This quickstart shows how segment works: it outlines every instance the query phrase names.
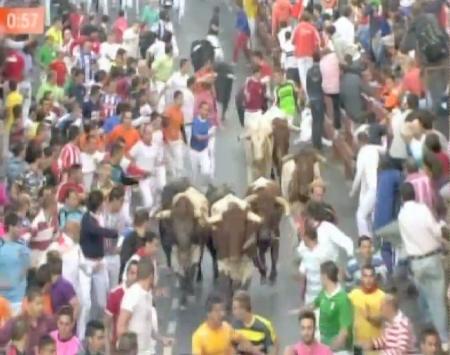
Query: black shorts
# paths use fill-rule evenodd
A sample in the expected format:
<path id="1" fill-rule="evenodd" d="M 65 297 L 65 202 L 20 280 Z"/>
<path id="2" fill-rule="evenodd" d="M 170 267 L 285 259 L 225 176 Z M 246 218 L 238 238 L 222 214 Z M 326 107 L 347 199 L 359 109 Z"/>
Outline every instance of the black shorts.
<path id="1" fill-rule="evenodd" d="M 288 68 L 286 71 L 286 78 L 287 80 L 291 80 L 296 83 L 297 86 L 301 85 L 300 84 L 300 80 L 299 73 L 297 68 Z"/>

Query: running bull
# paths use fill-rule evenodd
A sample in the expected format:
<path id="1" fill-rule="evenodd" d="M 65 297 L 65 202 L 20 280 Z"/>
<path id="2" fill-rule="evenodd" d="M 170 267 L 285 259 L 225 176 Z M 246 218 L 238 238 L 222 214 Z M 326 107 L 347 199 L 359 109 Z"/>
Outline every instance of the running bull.
<path id="1" fill-rule="evenodd" d="M 265 282 L 267 273 L 266 260 L 266 252 L 270 247 L 271 263 L 271 270 L 269 280 L 272 283 L 276 281 L 277 273 L 277 262 L 279 253 L 280 227 L 279 227 L 283 214 L 289 215 L 289 207 L 288 203 L 281 195 L 281 190 L 278 184 L 274 181 L 261 177 L 251 184 L 248 189 L 247 194 L 246 201 L 250 203 L 251 210 L 262 218 L 262 220 L 258 227 L 256 234 L 257 252 L 255 259 L 255 264 L 261 275 L 261 281 Z"/>
<path id="2" fill-rule="evenodd" d="M 249 203 L 241 199 L 230 193 L 221 198 L 211 205 L 211 215 L 208 221 L 212 228 L 212 239 L 214 247 L 217 252 L 219 276 L 219 288 L 226 298 L 228 306 L 230 305 L 233 294 L 237 289 L 247 289 L 249 286 L 254 268 L 253 261 L 256 254 L 256 238 L 255 234 L 263 218 L 251 211 Z"/>
<path id="3" fill-rule="evenodd" d="M 194 188 L 189 186 L 185 190 L 174 195 L 169 208 L 158 212 L 156 216 L 160 221 L 160 228 L 161 238 L 168 262 L 178 276 L 180 281 L 181 295 L 181 305 L 186 304 L 188 293 L 193 293 L 193 280 L 198 267 L 200 266 L 203 246 L 208 235 L 209 226 L 207 222 L 209 209 L 209 205 L 205 196 Z"/>

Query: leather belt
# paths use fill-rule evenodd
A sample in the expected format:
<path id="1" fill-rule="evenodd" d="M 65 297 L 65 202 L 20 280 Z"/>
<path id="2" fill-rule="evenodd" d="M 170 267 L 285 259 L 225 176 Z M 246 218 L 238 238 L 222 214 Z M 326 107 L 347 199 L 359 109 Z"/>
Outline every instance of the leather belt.
<path id="1" fill-rule="evenodd" d="M 435 250 L 425 254 L 417 256 L 408 256 L 408 259 L 411 260 L 420 260 L 436 255 L 441 253 L 443 251 L 440 249 L 436 249 L 438 250 Z"/>

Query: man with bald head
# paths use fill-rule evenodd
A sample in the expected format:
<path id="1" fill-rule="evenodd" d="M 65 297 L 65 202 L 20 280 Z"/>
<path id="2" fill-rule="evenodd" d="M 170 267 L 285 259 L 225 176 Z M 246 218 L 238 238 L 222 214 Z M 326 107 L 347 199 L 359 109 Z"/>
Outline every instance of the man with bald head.
<path id="1" fill-rule="evenodd" d="M 395 353 L 404 354 L 409 353 L 413 350 L 414 342 L 414 338 L 411 321 L 403 313 L 399 308 L 398 298 L 392 294 L 387 294 L 381 304 L 381 313 L 384 323 L 382 333 L 380 337 L 371 340 L 364 343 L 359 344 L 363 350 L 370 351 L 376 350 L 385 353 Z"/>

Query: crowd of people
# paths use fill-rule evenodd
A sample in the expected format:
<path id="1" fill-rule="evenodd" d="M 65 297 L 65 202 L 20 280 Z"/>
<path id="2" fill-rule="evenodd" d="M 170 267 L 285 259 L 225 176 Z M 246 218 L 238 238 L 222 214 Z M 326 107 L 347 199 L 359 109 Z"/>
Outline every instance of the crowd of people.
<path id="1" fill-rule="evenodd" d="M 154 354 L 178 341 L 161 333 L 154 299 L 166 295 L 168 286 L 160 283 L 158 220 L 154 217 L 161 208 L 161 194 L 168 182 L 187 176 L 201 191 L 214 181 L 216 132 L 224 127 L 215 87 L 215 64 L 230 56 L 234 67 L 243 66 L 242 52 L 251 68 L 236 96 L 237 113 L 244 131 L 260 120 L 264 112 L 276 107 L 290 125 L 293 145 L 312 145 L 318 152 L 341 143 L 344 135 L 355 166 L 350 198 L 360 192 L 355 217 L 358 236 L 356 243 L 339 228 L 336 211 L 326 201 L 326 185 L 335 184 L 316 175 L 310 185 L 308 202 L 304 201 L 297 226 L 299 270 L 293 288 L 300 286 L 299 341 L 292 345 L 281 344 L 271 321 L 254 313 L 249 293 L 243 290 L 234 293 L 230 323 L 223 297 L 213 292 L 207 299 L 206 319 L 192 335 L 193 355 L 269 354 L 358 354 L 368 351 L 399 355 L 417 352 L 430 355 L 449 350 L 448 303 L 445 256 L 450 236 L 446 221 L 450 171 L 448 138 L 433 127 L 445 115 L 448 81 L 447 3 L 441 0 L 355 1 L 345 6 L 335 1 L 236 1 L 234 51 L 225 54 L 219 40 L 221 11 L 215 7 L 205 38 L 213 48 L 213 57 L 197 63 L 198 56 L 181 56 L 172 21 L 172 2 L 145 1 L 135 22 L 128 19 L 129 2 L 122 1 L 117 16 L 90 14 L 91 5 L 66 4 L 42 37 L 23 35 L 1 37 L 2 101 L 2 132 L 0 178 L 1 225 L 0 256 L 0 343 L 8 355 Z M 408 293 L 418 295 L 419 325 L 402 310 L 399 283 L 408 283 Z M 270 47 L 270 56 L 257 36 L 266 26 L 278 49 Z M 184 0 L 175 5 L 177 22 L 184 18 Z M 261 16 L 268 6 L 271 19 Z"/>

